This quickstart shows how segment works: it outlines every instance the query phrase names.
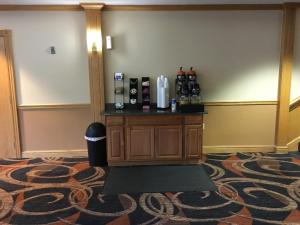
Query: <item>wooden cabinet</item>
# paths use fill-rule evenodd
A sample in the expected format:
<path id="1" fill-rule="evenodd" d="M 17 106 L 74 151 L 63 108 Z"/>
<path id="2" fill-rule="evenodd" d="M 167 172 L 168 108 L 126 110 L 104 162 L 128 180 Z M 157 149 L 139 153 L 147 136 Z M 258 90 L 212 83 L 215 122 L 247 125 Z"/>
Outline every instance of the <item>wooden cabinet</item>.
<path id="1" fill-rule="evenodd" d="M 111 126 L 113 127 L 108 127 L 106 131 L 107 133 L 107 155 L 108 161 L 119 161 L 124 160 L 124 131 L 122 126 Z"/>
<path id="2" fill-rule="evenodd" d="M 153 127 L 145 126 L 136 126 L 132 127 L 128 127 L 127 130 L 127 136 L 126 140 L 127 144 L 126 153 L 126 158 L 130 160 L 149 160 L 154 159 L 154 129 Z"/>
<path id="3" fill-rule="evenodd" d="M 202 154 L 202 125 L 186 125 L 185 128 L 185 144 L 186 156 L 188 159 L 197 158 L 201 158 Z"/>
<path id="4" fill-rule="evenodd" d="M 156 128 L 155 129 L 155 130 L 156 156 L 159 159 L 182 159 L 183 154 L 182 151 L 182 126 L 161 126 Z"/>
<path id="5" fill-rule="evenodd" d="M 202 149 L 202 115 L 196 115 L 182 116 L 177 114 L 175 115 L 164 115 L 114 116 L 106 116 L 108 161 L 109 165 L 124 165 L 149 164 L 190 162 L 194 163 L 201 159 Z"/>

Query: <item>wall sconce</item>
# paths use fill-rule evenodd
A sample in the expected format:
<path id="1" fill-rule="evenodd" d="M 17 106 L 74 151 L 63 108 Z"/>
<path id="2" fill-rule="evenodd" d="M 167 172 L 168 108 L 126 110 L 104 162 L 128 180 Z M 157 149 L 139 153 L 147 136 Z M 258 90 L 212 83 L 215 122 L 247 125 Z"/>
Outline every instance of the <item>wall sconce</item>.
<path id="1" fill-rule="evenodd" d="M 102 36 L 100 31 L 98 30 L 94 30 L 92 29 L 87 31 L 87 43 L 88 51 L 91 52 L 97 52 L 102 50 Z"/>
<path id="2" fill-rule="evenodd" d="M 93 52 L 97 52 L 97 48 L 98 50 L 96 42 L 93 42 L 92 45 L 92 50 Z"/>
<path id="3" fill-rule="evenodd" d="M 106 49 L 109 49 L 107 50 L 112 49 L 112 37 L 110 36 L 106 36 Z"/>

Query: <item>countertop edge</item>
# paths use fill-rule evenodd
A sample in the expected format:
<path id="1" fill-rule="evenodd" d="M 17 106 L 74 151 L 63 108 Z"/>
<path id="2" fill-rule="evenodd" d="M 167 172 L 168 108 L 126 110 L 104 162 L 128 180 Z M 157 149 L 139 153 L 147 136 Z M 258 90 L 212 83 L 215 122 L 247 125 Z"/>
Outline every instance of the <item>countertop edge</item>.
<path id="1" fill-rule="evenodd" d="M 172 112 L 170 109 L 162 110 L 151 107 L 149 111 L 143 111 L 142 109 L 136 108 L 126 108 L 123 110 L 117 110 L 114 108 L 114 104 L 106 104 L 105 107 L 105 111 L 100 114 L 103 116 L 154 116 L 173 115 L 182 115 L 186 116 L 191 115 L 189 116 L 204 115 L 209 113 L 205 111 L 201 112 L 183 112 L 179 110 Z"/>

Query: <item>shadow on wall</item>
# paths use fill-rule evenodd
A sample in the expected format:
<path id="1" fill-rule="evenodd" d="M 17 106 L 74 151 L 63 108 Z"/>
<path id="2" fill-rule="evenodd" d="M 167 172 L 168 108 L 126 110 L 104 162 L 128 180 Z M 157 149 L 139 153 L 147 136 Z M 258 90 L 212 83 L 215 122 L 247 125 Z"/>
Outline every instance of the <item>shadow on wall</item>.
<path id="1" fill-rule="evenodd" d="M 208 101 L 226 101 L 277 100 L 277 94 L 280 48 L 281 12 L 256 12 L 249 12 L 144 12 L 104 12 L 104 35 L 111 35 L 114 40 L 114 48 L 108 51 L 104 51 L 106 87 L 106 102 L 113 102 L 113 72 L 124 72 L 126 78 L 135 77 L 150 76 L 152 83 L 152 102 L 156 102 L 156 77 L 161 74 L 169 76 L 171 83 L 171 87 L 174 87 L 175 76 L 179 66 L 183 66 L 187 71 L 192 65 L 199 75 L 200 86 L 202 87 L 204 99 Z M 171 96 L 174 96 L 174 88 L 171 88 Z M 128 101 L 127 94 L 125 101 Z"/>

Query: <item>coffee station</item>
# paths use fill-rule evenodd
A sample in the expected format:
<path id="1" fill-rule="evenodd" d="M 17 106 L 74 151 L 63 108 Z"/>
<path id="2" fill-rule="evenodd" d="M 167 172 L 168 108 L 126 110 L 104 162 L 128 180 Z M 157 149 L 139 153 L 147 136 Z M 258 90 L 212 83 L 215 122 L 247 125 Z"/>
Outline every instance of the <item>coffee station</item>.
<path id="1" fill-rule="evenodd" d="M 125 73 L 114 73 L 114 86 L 115 102 L 112 104 L 107 104 L 104 112 L 106 125 L 107 145 L 107 157 L 109 165 L 140 165 L 163 164 L 175 164 L 198 163 L 202 156 L 202 143 L 203 121 L 204 108 L 202 101 L 200 86 L 198 82 L 196 73 L 192 67 L 186 73 L 181 66 L 176 75 L 171 78 L 164 75 L 157 76 L 156 82 L 147 77 L 142 77 L 139 84 L 139 79 L 128 77 L 128 92 L 129 102 L 124 104 L 124 97 L 126 88 L 124 85 Z M 156 84 L 156 102 L 151 102 L 150 95 L 152 89 L 151 86 Z M 170 97 L 170 90 L 173 87 L 175 91 L 175 96 Z M 169 83 L 174 78 L 175 87 Z M 139 93 L 141 98 L 139 103 Z"/>

